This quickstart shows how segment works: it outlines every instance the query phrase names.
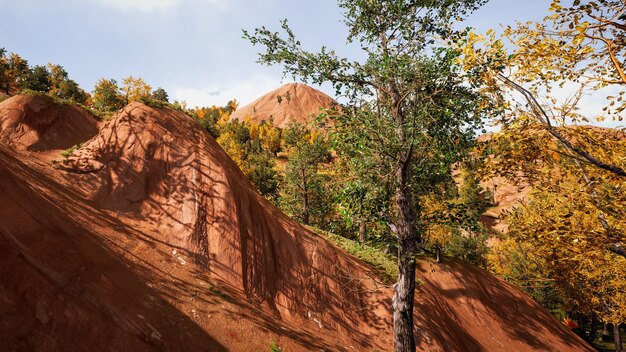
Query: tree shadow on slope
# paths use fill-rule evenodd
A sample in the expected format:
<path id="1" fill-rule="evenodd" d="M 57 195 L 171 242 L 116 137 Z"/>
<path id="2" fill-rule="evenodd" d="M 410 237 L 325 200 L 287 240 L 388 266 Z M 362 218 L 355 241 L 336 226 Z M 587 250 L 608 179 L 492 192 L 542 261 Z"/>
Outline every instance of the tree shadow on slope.
<path id="1" fill-rule="evenodd" d="M 373 346 L 372 336 L 359 330 L 363 321 L 380 331 L 390 331 L 390 323 L 367 308 L 371 302 L 380 302 L 366 285 L 354 260 L 312 237 L 308 232 L 292 222 L 255 192 L 229 158 L 215 143 L 206 151 L 194 149 L 191 155 L 181 152 L 158 155 L 158 145 L 142 144 L 146 140 L 157 143 L 165 138 L 158 131 L 142 128 L 147 121 L 129 116 L 130 134 L 119 134 L 117 128 L 101 142 L 98 155 L 105 168 L 73 176 L 73 180 L 86 190 L 98 184 L 104 170 L 106 179 L 93 203 L 94 209 L 82 209 L 80 204 L 75 204 L 72 214 L 82 212 L 85 219 L 92 218 L 94 214 L 116 232 L 140 240 L 136 241 L 165 257 L 175 250 L 191 258 L 196 265 L 191 270 L 196 280 L 208 280 L 208 272 L 223 278 L 220 290 L 233 297 L 245 296 L 245 300 L 232 299 L 232 303 L 241 307 L 237 313 L 278 335 L 286 335 L 305 346 L 335 349 L 342 348 L 340 342 L 332 345 L 320 340 L 315 329 L 292 324 L 295 328 L 285 328 L 287 324 L 298 320 L 321 326 L 322 334 L 346 335 L 365 347 Z M 117 251 L 124 251 L 130 265 L 140 264 L 147 283 L 166 278 L 168 285 L 152 286 L 151 290 L 175 302 L 181 301 L 181 292 L 201 292 L 207 288 L 172 274 L 138 256 L 128 242 L 109 238 L 103 243 Z M 149 220 L 158 225 L 152 230 L 133 228 L 121 223 L 113 214 L 122 199 L 110 199 L 116 188 L 120 196 L 126 197 L 125 190 L 139 189 L 142 193 L 122 207 L 123 215 L 138 221 Z M 180 220 L 180 213 L 171 206 L 188 202 L 191 195 L 200 196 L 197 218 L 205 218 L 205 221 L 190 223 Z M 127 173 L 116 172 L 112 174 L 108 168 L 119 164 L 119 156 L 134 145 L 140 148 L 137 155 L 126 155 Z M 172 226 L 185 235 L 187 243 L 165 235 Z M 223 166 L 227 168 L 228 178 L 217 178 L 210 169 Z M 198 140 L 197 131 L 187 128 L 178 138 Z M 203 153 L 209 153 L 218 165 L 204 165 Z M 142 169 L 148 161 L 152 179 L 146 179 Z M 209 204 L 217 202 L 235 203 L 225 209 Z M 201 294 L 197 298 L 209 303 L 215 303 L 211 297 Z M 210 235 L 200 228 L 212 225 L 216 230 Z M 98 204 L 109 204 L 109 211 L 98 211 Z M 222 258 L 222 253 L 229 251 L 237 254 L 233 257 Z M 222 190 L 230 190 L 235 194 L 227 199 Z M 159 212 L 148 212 L 148 219 L 144 218 L 146 207 Z M 187 169 L 183 172 L 173 172 L 174 166 Z M 159 180 L 165 180 L 165 187 L 160 187 Z M 216 246 L 224 251 L 211 251 Z M 164 126 L 163 130 L 171 130 L 172 126 Z M 133 171 L 135 165 L 144 165 Z M 390 306 L 387 299 L 381 303 Z"/>
<path id="2" fill-rule="evenodd" d="M 41 348 L 52 339 L 58 348 L 97 351 L 110 350 L 201 350 L 226 351 L 225 347 L 175 307 L 159 297 L 159 293 L 146 283 L 156 278 L 144 276 L 130 269 L 134 265 L 104 247 L 101 238 L 84 226 L 91 218 L 72 210 L 83 205 L 64 192 L 64 188 L 46 175 L 28 168 L 4 150 L 0 150 L 0 164 L 2 204 L 0 211 L 2 222 L 0 245 L 3 253 L 3 267 L 12 269 L 3 271 L 2 289 L 7 296 L 20 297 L 20 304 L 14 308 L 21 318 L 11 322 L 17 330 L 21 330 L 26 334 L 17 341 L 9 335 L 5 341 L 16 343 L 16 348 L 25 343 L 35 350 Z"/>
<path id="3" fill-rule="evenodd" d="M 473 304 L 473 309 L 480 311 L 483 306 L 485 310 L 483 319 L 492 319 L 489 324 L 497 324 L 506 335 L 510 339 L 537 350 L 553 350 L 559 346 L 565 347 L 573 350 L 593 350 L 529 297 L 502 280 L 495 277 L 472 265 L 450 260 L 441 265 L 437 265 L 434 270 L 442 270 L 454 280 L 454 288 L 441 288 L 437 282 L 432 282 L 434 289 L 454 305 L 464 305 Z M 428 270 L 422 265 L 418 269 L 428 281 Z M 461 321 L 477 318 L 460 314 Z M 486 348 L 477 346 L 477 352 Z M 461 298 L 465 302 L 458 302 Z"/>

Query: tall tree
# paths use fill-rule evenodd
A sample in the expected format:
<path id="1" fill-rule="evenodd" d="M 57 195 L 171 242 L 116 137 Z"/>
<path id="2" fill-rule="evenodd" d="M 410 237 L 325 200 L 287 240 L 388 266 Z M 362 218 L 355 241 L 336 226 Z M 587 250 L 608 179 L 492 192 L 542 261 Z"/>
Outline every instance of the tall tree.
<path id="1" fill-rule="evenodd" d="M 49 63 L 47 67 L 50 74 L 50 88 L 49 95 L 62 99 L 72 100 L 73 102 L 84 104 L 87 99 L 87 95 L 85 91 L 79 87 L 77 83 L 69 78 L 67 71 L 60 65 L 53 64 Z"/>
<path id="2" fill-rule="evenodd" d="M 282 131 L 274 123 L 273 118 L 271 118 L 267 121 L 262 121 L 259 127 L 259 138 L 263 149 L 268 151 L 275 157 L 281 149 Z"/>
<path id="3" fill-rule="evenodd" d="M 109 79 L 100 78 L 94 87 L 93 96 L 93 106 L 97 109 L 105 111 L 114 111 L 124 106 L 124 99 L 117 84 L 117 81 L 113 79 L 107 80 Z"/>
<path id="4" fill-rule="evenodd" d="M 151 88 L 142 78 L 138 77 L 136 78 L 131 75 L 131 76 L 124 78 L 122 82 L 121 90 L 126 103 L 129 103 L 134 101 L 138 101 L 144 98 L 147 98 L 151 96 Z"/>
<path id="5" fill-rule="evenodd" d="M 423 80 L 425 75 L 423 62 L 434 42 L 433 35 L 446 36 L 450 34 L 449 25 L 452 19 L 459 18 L 485 1 L 479 0 L 452 0 L 443 2 L 424 0 L 339 0 L 349 30 L 348 43 L 358 42 L 368 57 L 362 62 L 339 57 L 324 47 L 317 53 L 304 50 L 285 20 L 282 24 L 284 35 L 258 27 L 253 34 L 244 31 L 244 37 L 255 44 L 266 48 L 260 55 L 260 62 L 266 64 L 282 64 L 286 73 L 314 83 L 331 82 L 339 94 L 349 96 L 355 106 L 359 98 L 374 99 L 366 113 L 356 109 L 344 119 L 347 124 L 353 123 L 358 130 L 372 132 L 368 137 L 375 140 L 379 135 L 391 132 L 391 137 L 386 137 L 379 146 L 371 145 L 370 152 L 379 156 L 383 163 L 378 165 L 394 174 L 394 191 L 395 225 L 397 229 L 399 274 L 394 293 L 394 350 L 399 351 L 415 351 L 413 320 L 416 256 L 421 231 L 416 221 L 416 206 L 412 184 L 415 170 L 419 172 L 418 178 L 428 179 L 438 177 L 420 163 L 416 166 L 414 162 L 433 154 L 442 159 L 444 166 L 451 158 L 442 157 L 456 155 L 454 150 L 445 151 L 446 140 L 457 141 L 463 135 L 460 120 L 471 123 L 476 122 L 465 113 L 457 114 L 453 104 L 437 109 L 423 109 L 431 96 L 442 92 L 443 86 L 460 89 L 460 82 L 454 80 L 454 72 L 448 67 L 447 72 L 451 74 L 451 81 L 444 78 L 442 87 L 437 84 L 425 85 Z M 447 98 L 451 103 L 457 98 L 451 93 Z M 374 131 L 376 122 L 383 128 Z M 432 147 L 434 152 L 425 147 Z"/>
<path id="6" fill-rule="evenodd" d="M 272 201 L 276 200 L 278 189 L 279 177 L 276 167 L 276 161 L 270 150 L 264 149 L 259 132 L 259 125 L 247 118 L 244 122 L 229 119 L 231 114 L 237 107 L 237 102 L 233 100 L 223 107 L 197 108 L 191 113 L 212 135 L 216 136 L 216 140 L 233 160 L 245 175 L 257 188 L 261 194 Z"/>
<path id="7" fill-rule="evenodd" d="M 9 66 L 7 75 L 9 82 L 9 94 L 13 94 L 19 90 L 22 83 L 30 73 L 30 69 L 27 60 L 23 59 L 22 57 L 15 53 L 11 53 L 9 56 L 8 63 Z"/>
<path id="8" fill-rule="evenodd" d="M 51 87 L 50 92 L 53 93 L 56 91 L 63 81 L 69 79 L 69 75 L 63 66 L 55 64 L 49 63 L 47 67 L 49 73 L 50 87 Z"/>
<path id="9" fill-rule="evenodd" d="M 169 97 L 167 92 L 162 88 L 160 87 L 158 88 L 152 92 L 151 96 L 155 99 L 164 102 L 169 102 Z"/>
<path id="10" fill-rule="evenodd" d="M 503 130 L 500 140 L 508 139 L 510 145 L 517 145 L 520 157 L 512 166 L 514 159 L 508 158 L 509 171 L 520 167 L 520 163 L 531 164 L 529 157 L 533 155 L 550 164 L 561 164 L 561 157 L 571 160 L 569 171 L 577 174 L 580 183 L 593 198 L 600 212 L 598 220 L 605 230 L 604 239 L 614 239 L 605 248 L 626 258 L 626 234 L 618 232 L 616 225 L 605 220 L 610 215 L 600 205 L 605 202 L 597 196 L 602 194 L 599 185 L 610 184 L 614 187 L 624 187 L 626 183 L 626 168 L 623 137 L 609 134 L 600 137 L 592 130 L 584 128 L 563 128 L 569 124 L 587 124 L 593 120 L 602 121 L 608 118 L 622 121 L 622 112 L 626 110 L 625 89 L 626 85 L 625 62 L 626 49 L 623 19 L 626 12 L 626 3 L 617 0 L 575 1 L 566 7 L 558 0 L 553 0 L 550 7 L 551 15 L 537 23 L 521 23 L 506 29 L 502 37 L 497 37 L 495 31 L 490 31 L 485 35 L 471 34 L 461 41 L 465 67 L 475 78 L 474 82 L 502 106 L 501 123 Z M 581 97 L 591 91 L 598 96 L 605 94 L 607 101 L 603 113 L 596 116 L 586 116 L 581 113 Z M 554 143 L 544 143 L 542 148 L 523 139 L 531 130 L 544 132 L 559 145 L 559 153 L 553 153 Z M 566 99 L 561 99 L 555 94 L 556 90 L 566 90 L 571 95 Z M 618 92 L 610 94 L 607 89 Z"/>
<path id="11" fill-rule="evenodd" d="M 0 48 L 0 90 L 8 95 L 10 92 L 10 85 L 9 70 L 10 68 L 9 63 L 9 59 L 7 55 L 7 52 L 5 48 Z"/>
<path id="12" fill-rule="evenodd" d="M 314 225 L 324 228 L 324 222 L 328 220 L 328 216 L 332 209 L 332 202 L 326 185 L 328 184 L 327 176 L 321 173 L 322 164 L 329 161 L 329 146 L 324 137 L 309 130 L 304 126 L 295 122 L 291 122 L 284 131 L 284 141 L 289 154 L 289 158 L 285 173 L 284 182 L 279 200 L 282 208 L 300 222 L 307 225 Z"/>
<path id="13" fill-rule="evenodd" d="M 49 92 L 51 87 L 50 74 L 47 67 L 37 65 L 31 69 L 21 82 L 21 88 L 45 93 Z"/>
<path id="14" fill-rule="evenodd" d="M 533 192 L 533 199 L 527 206 L 521 207 L 512 213 L 510 217 L 509 235 L 519 243 L 524 245 L 540 258 L 540 262 L 551 274 L 552 284 L 560 293 L 569 311 L 574 311 L 595 316 L 602 322 L 611 323 L 617 326 L 626 321 L 626 281 L 623 277 L 623 270 L 626 266 L 626 259 L 606 251 L 606 244 L 596 240 L 594 234 L 604 235 L 605 231 L 597 220 L 600 212 L 594 203 L 593 196 L 583 191 L 576 177 L 564 175 L 553 185 L 548 185 Z M 623 232 L 626 227 L 626 210 L 622 206 L 608 213 L 606 220 Z M 603 199 L 611 199 L 623 198 L 622 191 L 605 184 Z M 612 207 L 608 202 L 602 207 Z"/>

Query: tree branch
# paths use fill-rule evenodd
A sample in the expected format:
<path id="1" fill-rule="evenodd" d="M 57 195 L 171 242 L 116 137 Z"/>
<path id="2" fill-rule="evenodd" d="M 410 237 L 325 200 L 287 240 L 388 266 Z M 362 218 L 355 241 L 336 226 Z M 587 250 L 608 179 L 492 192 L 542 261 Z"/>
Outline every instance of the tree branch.
<path id="1" fill-rule="evenodd" d="M 549 116 L 532 93 L 525 88 L 514 82 L 502 74 L 498 74 L 498 78 L 510 87 L 522 94 L 536 114 L 540 116 L 539 120 L 545 125 L 544 128 L 556 139 L 567 148 L 574 152 L 590 163 L 597 167 L 613 173 L 622 177 L 626 177 L 626 170 L 614 165 L 603 162 L 594 157 L 584 150 L 575 146 L 557 131 L 552 124 Z"/>

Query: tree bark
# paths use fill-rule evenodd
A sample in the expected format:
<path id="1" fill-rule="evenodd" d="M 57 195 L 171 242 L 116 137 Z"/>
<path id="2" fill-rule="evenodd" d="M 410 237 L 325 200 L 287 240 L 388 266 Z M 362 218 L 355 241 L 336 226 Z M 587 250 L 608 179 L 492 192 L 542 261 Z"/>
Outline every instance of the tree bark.
<path id="1" fill-rule="evenodd" d="M 584 340 L 588 342 L 589 342 L 587 337 L 586 330 L 586 321 L 584 316 L 579 314 L 577 317 L 578 325 L 579 336 Z"/>
<path id="2" fill-rule="evenodd" d="M 602 341 L 607 342 L 605 341 L 610 341 L 610 333 L 608 325 L 608 323 L 603 323 L 602 340 Z"/>
<path id="3" fill-rule="evenodd" d="M 414 306 L 416 259 L 419 237 L 415 224 L 414 203 L 410 186 L 413 151 L 413 142 L 405 132 L 405 124 L 407 120 L 397 82 L 394 78 L 389 78 L 388 83 L 391 112 L 396 122 L 396 136 L 400 145 L 407 148 L 397 154 L 398 169 L 396 173 L 396 192 L 395 196 L 398 249 L 398 280 L 394 287 L 393 307 L 394 311 L 393 317 L 394 327 L 394 352 L 415 352 L 416 348 L 413 331 L 413 310 Z M 389 54 L 386 33 L 380 32 L 381 48 L 385 56 Z"/>
<path id="4" fill-rule="evenodd" d="M 308 225 L 309 225 L 309 208 L 308 193 L 308 189 L 306 180 L 306 176 L 304 168 L 302 168 L 301 171 L 303 186 L 302 184 L 303 194 L 304 211 L 303 214 L 303 224 Z"/>
<path id="5" fill-rule="evenodd" d="M 411 192 L 408 183 L 410 176 L 410 168 L 408 165 L 399 169 L 397 174 L 398 184 L 396 192 L 398 251 L 398 280 L 395 286 L 393 303 L 394 313 L 393 317 L 394 325 L 394 352 L 412 352 L 416 349 L 413 332 L 413 317 L 415 282 L 416 260 L 418 238 L 415 227 L 415 217 Z"/>
<path id="6" fill-rule="evenodd" d="M 359 223 L 359 242 L 363 244 L 364 242 L 365 244 L 366 230 L 366 225 L 365 221 L 361 220 Z"/>
<path id="7" fill-rule="evenodd" d="M 593 315 L 590 315 L 589 319 L 590 329 L 590 334 L 589 339 L 590 337 L 590 343 L 593 344 L 597 337 L 597 328 L 598 322 L 594 317 Z"/>
<path id="8" fill-rule="evenodd" d="M 618 352 L 624 352 L 623 348 L 620 330 L 620 324 L 613 324 L 613 329 L 615 345 L 615 351 Z"/>

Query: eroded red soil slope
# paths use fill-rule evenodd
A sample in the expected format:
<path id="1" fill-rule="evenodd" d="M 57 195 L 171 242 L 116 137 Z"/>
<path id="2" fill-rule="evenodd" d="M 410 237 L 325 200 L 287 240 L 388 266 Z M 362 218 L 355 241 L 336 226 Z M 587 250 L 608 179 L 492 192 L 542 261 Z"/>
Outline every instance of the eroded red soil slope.
<path id="1" fill-rule="evenodd" d="M 295 223 L 261 197 L 207 132 L 181 112 L 132 103 L 109 120 L 60 167 L 51 162 L 53 152 L 24 150 L 3 139 L 0 148 L 0 339 L 9 350 L 174 351 L 266 350 L 273 340 L 288 351 L 310 350 L 353 351 L 390 350 L 391 346 L 391 287 L 382 283 L 375 272 L 315 234 Z M 423 261 L 419 275 L 423 283 L 417 295 L 416 338 L 422 351 L 570 351 L 591 350 L 580 340 L 519 291 L 480 270 L 458 263 L 436 265 Z"/>

